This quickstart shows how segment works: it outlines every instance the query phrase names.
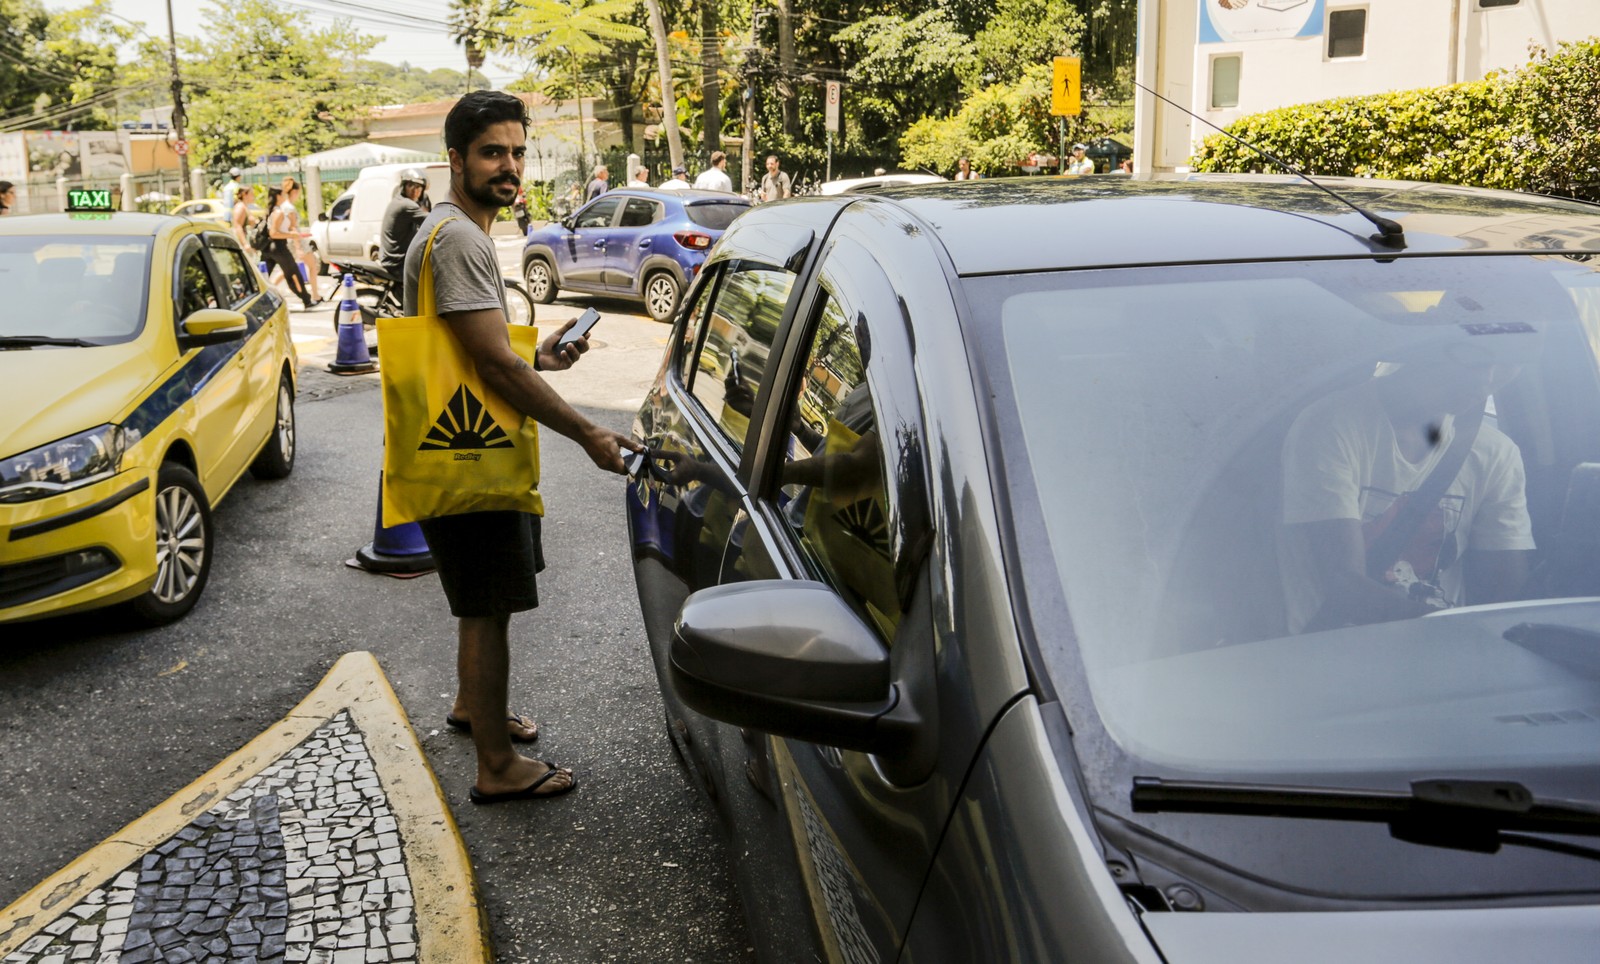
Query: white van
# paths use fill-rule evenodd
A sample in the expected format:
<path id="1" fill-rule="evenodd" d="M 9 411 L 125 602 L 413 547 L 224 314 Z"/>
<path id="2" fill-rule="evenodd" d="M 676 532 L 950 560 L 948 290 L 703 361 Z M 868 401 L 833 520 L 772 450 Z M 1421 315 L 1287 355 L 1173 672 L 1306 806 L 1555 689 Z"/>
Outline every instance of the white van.
<path id="1" fill-rule="evenodd" d="M 311 227 L 311 242 L 321 261 L 354 258 L 374 261 L 378 259 L 383 216 L 389 204 L 399 191 L 399 178 L 402 171 L 413 168 L 423 169 L 428 182 L 428 196 L 437 201 L 448 194 L 450 174 L 448 162 L 373 165 L 363 169 L 353 183 Z"/>

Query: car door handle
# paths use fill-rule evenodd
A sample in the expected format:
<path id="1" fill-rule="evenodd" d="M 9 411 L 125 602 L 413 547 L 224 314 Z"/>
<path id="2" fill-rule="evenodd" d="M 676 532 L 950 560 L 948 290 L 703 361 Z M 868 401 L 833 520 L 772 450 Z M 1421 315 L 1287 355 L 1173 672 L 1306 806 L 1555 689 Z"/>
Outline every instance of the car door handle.
<path id="1" fill-rule="evenodd" d="M 602 248 L 606 246 L 606 240 L 600 240 L 593 243 L 593 248 L 597 249 Z"/>
<path id="2" fill-rule="evenodd" d="M 639 249 L 645 249 L 651 247 L 652 242 L 651 239 L 645 239 L 640 241 L 638 245 Z"/>

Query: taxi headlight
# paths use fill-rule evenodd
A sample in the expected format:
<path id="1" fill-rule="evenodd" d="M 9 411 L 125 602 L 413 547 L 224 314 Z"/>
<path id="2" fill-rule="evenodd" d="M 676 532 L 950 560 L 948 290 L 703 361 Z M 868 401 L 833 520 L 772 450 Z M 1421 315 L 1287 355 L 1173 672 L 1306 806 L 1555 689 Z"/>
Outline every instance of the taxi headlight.
<path id="1" fill-rule="evenodd" d="M 97 482 L 116 474 L 127 445 L 127 435 L 121 426 L 106 424 L 20 454 L 0 459 L 0 503 L 22 502 L 50 496 Z"/>

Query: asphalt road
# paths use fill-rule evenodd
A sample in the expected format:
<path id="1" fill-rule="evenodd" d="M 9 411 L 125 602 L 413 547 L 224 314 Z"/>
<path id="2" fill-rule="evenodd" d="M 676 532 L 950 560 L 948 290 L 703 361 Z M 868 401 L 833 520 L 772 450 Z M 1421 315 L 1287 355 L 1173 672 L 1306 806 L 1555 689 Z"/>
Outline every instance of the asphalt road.
<path id="1" fill-rule="evenodd" d="M 628 557 L 620 478 L 601 474 L 574 445 L 548 431 L 541 440 L 547 570 L 540 578 L 541 607 L 513 620 L 512 703 L 542 722 L 537 754 L 575 768 L 581 785 L 573 794 L 542 801 L 476 809 L 465 801 L 474 770 L 471 742 L 442 725 L 454 687 L 454 627 L 435 576 L 402 581 L 347 568 L 343 561 L 372 538 L 381 450 L 381 407 L 376 375 L 341 378 L 320 370 L 333 353 L 331 314 L 320 311 L 292 315 L 303 372 L 298 403 L 299 449 L 294 473 L 280 483 L 242 479 L 215 513 L 216 549 L 207 592 L 188 618 L 163 629 L 130 632 L 100 613 L 0 629 L 0 859 L 0 907 L 164 799 L 284 715 L 345 651 L 374 652 L 400 697 L 453 808 L 476 868 L 501 961 L 745 961 L 752 956 L 728 866 L 725 839 L 709 804 L 690 787 L 662 729 L 663 711 L 640 618 Z M 552 384 L 592 419 L 625 432 L 659 362 L 667 331 L 624 303 L 594 299 L 605 316 L 592 339 L 595 348 L 574 371 L 549 375 Z M 589 299 L 539 308 L 540 325 L 574 316 Z"/>

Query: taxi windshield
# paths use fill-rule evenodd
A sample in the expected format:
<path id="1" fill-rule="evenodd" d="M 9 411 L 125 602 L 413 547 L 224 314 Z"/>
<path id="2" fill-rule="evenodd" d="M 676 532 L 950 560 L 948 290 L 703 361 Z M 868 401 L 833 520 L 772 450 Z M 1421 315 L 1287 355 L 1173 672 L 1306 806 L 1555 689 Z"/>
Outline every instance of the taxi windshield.
<path id="1" fill-rule="evenodd" d="M 1548 255 L 1115 269 L 973 280 L 995 338 L 980 339 L 995 384 L 1023 579 L 1042 657 L 1056 679 L 1084 678 L 1103 730 L 1135 765 L 1217 775 L 1501 775 L 1527 768 L 1597 775 L 1600 745 L 1600 371 L 1600 264 Z"/>
<path id="2" fill-rule="evenodd" d="M 0 348 L 29 344 L 107 344 L 128 339 L 139 332 L 144 318 L 151 242 L 148 238 L 114 237 L 92 238 L 64 236 L 0 236 L 0 292 L 4 292 L 6 306 L 0 313 Z"/>

